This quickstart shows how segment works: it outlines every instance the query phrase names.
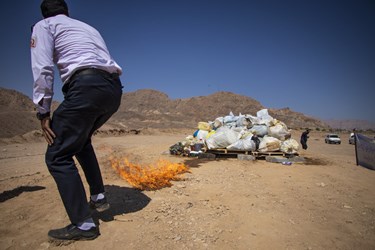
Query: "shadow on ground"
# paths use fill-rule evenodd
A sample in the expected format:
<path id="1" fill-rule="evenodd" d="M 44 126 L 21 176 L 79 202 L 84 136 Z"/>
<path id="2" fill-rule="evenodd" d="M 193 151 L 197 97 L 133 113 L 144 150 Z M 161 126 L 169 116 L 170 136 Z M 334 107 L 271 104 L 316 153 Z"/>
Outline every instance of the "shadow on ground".
<path id="1" fill-rule="evenodd" d="M 222 157 L 224 158 L 217 159 L 219 158 L 213 159 L 202 159 L 196 158 L 188 159 L 184 161 L 184 164 L 190 168 L 197 168 L 201 167 L 201 165 L 208 162 L 217 161 L 225 160 L 226 158 Z"/>
<path id="2" fill-rule="evenodd" d="M 305 160 L 304 164 L 307 165 L 321 165 L 323 166 L 331 164 L 327 161 L 322 159 L 316 158 L 305 157 Z"/>
<path id="3" fill-rule="evenodd" d="M 114 220 L 114 216 L 129 213 L 136 212 L 141 210 L 148 205 L 151 199 L 140 190 L 134 188 L 115 186 L 117 185 L 106 185 L 105 188 L 107 199 L 110 205 L 110 209 L 106 211 L 99 213 L 94 213 L 93 217 L 97 220 L 100 219 L 106 222 Z"/>
<path id="4" fill-rule="evenodd" d="M 32 192 L 42 190 L 46 188 L 42 186 L 21 186 L 11 190 L 7 190 L 0 194 L 0 203 L 8 200 L 18 196 L 24 192 Z"/>

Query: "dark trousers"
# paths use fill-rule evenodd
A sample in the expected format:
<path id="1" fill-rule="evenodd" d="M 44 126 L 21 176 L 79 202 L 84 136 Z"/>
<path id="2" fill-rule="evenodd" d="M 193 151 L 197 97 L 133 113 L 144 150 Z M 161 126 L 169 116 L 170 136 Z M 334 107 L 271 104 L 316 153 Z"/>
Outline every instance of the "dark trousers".
<path id="1" fill-rule="evenodd" d="M 303 139 L 300 140 L 300 141 L 303 149 L 306 150 L 307 150 L 308 146 L 307 145 L 307 141 Z"/>
<path id="2" fill-rule="evenodd" d="M 95 130 L 102 126 L 118 109 L 120 105 L 122 93 L 122 87 L 119 78 L 114 76 L 97 73 L 92 74 L 78 75 L 72 79 L 66 91 L 64 100 L 53 114 L 51 125 L 52 129 L 56 135 L 54 142 L 47 150 L 46 155 L 46 164 L 57 185 L 62 200 L 72 224 L 76 224 L 83 221 L 91 216 L 84 187 L 73 157 L 74 155 L 81 166 L 90 188 L 90 195 L 104 192 L 104 186 L 98 162 L 93 148 L 91 142 L 91 137 Z"/>

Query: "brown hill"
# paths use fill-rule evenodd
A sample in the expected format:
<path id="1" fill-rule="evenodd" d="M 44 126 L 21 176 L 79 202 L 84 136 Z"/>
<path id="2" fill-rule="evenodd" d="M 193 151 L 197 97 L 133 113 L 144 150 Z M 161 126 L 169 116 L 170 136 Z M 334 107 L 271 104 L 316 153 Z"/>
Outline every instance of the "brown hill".
<path id="1" fill-rule="evenodd" d="M 238 113 L 256 115 L 257 111 L 264 108 L 260 103 L 252 98 L 228 92 L 219 92 L 206 96 L 201 96 L 184 99 L 171 99 L 164 93 L 154 90 L 147 89 L 123 94 L 122 104 L 119 110 L 111 119 L 106 126 L 107 129 L 114 128 L 120 128 L 130 130 L 135 129 L 154 128 L 158 129 L 163 128 L 182 128 L 195 129 L 199 121 L 212 121 L 218 117 L 225 116 L 232 112 L 236 115 L 240 114 Z M 29 97 L 14 90 L 0 88 L 0 119 L 1 123 L 0 138 L 12 137 L 18 135 L 24 134 L 40 128 L 39 122 L 35 117 L 35 112 L 34 105 Z M 288 108 L 282 109 L 270 109 L 269 112 L 272 116 L 286 123 L 290 128 L 308 127 L 313 128 L 325 128 L 327 126 L 319 120 L 308 117 L 301 113 L 294 112 Z M 53 110 L 57 107 L 58 103 L 53 103 Z"/>
<path id="2" fill-rule="evenodd" d="M 211 95 L 195 97 L 184 99 L 178 99 L 172 100 L 165 94 L 155 90 L 146 89 L 124 94 L 122 100 L 122 104 L 119 110 L 111 121 L 123 122 L 121 123 L 131 128 L 142 128 L 146 127 L 161 128 L 169 127 L 178 128 L 196 128 L 198 121 L 213 121 L 215 118 L 228 115 L 231 112 L 236 115 L 240 114 L 238 113 L 256 115 L 257 111 L 264 108 L 260 103 L 252 98 L 228 92 L 218 92 Z M 288 108 L 282 109 L 270 109 L 269 112 L 271 116 L 284 122 L 291 128 L 309 127 L 312 128 L 326 128 L 327 125 L 318 120 L 293 111 Z"/>
<path id="3" fill-rule="evenodd" d="M 31 111 L 35 108 L 32 102 L 29 97 L 15 90 L 8 89 L 2 88 L 0 86 L 0 112 L 6 112 L 11 110 L 14 111 Z"/>
<path id="4" fill-rule="evenodd" d="M 31 99 L 27 96 L 15 90 L 2 88 L 0 86 L 0 121 L 1 125 L 0 134 L 0 138 L 5 138 L 12 137 L 18 135 L 22 135 L 31 131 L 40 129 L 40 122 L 36 118 L 36 112 L 35 107 Z M 54 110 L 58 107 L 59 103 L 54 101 L 52 104 L 52 110 Z"/>
<path id="5" fill-rule="evenodd" d="M 32 100 L 27 96 L 17 91 L 3 88 L 0 88 L 0 119 L 1 125 L 0 134 L 0 138 L 12 137 L 16 135 L 23 134 L 30 131 L 34 130 L 40 127 L 39 123 L 35 116 L 34 106 Z"/>
<path id="6" fill-rule="evenodd" d="M 293 111 L 289 108 L 283 108 L 281 109 L 269 109 L 269 114 L 275 118 L 286 123 L 287 126 L 291 128 L 309 128 L 313 129 L 318 128 L 328 128 L 329 126 L 323 122 L 317 119 L 307 116 L 302 113 L 297 112 Z"/>

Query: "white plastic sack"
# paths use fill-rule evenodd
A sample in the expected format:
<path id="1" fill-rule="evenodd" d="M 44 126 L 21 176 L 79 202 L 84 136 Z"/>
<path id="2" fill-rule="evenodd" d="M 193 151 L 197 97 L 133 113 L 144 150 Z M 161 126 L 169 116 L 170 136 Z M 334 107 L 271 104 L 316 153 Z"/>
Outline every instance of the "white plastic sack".
<path id="1" fill-rule="evenodd" d="M 263 109 L 257 112 L 257 116 L 260 120 L 259 124 L 264 124 L 269 125 L 269 124 L 273 119 L 273 117 L 268 114 L 268 110 L 267 109 Z"/>
<path id="2" fill-rule="evenodd" d="M 205 130 L 199 130 L 196 137 L 198 141 L 199 140 L 203 140 L 203 142 L 206 138 L 209 132 Z"/>
<path id="3" fill-rule="evenodd" d="M 244 139 L 248 137 L 252 138 L 251 137 L 253 136 L 253 132 L 252 134 L 249 130 L 245 129 L 242 129 L 239 133 L 239 139 Z"/>
<path id="4" fill-rule="evenodd" d="M 278 138 L 278 139 L 283 141 L 290 137 L 290 132 L 285 124 L 286 123 L 280 122 L 282 121 L 277 121 L 275 125 L 269 127 L 268 130 L 268 135 L 273 137 Z"/>
<path id="5" fill-rule="evenodd" d="M 255 125 L 256 124 L 260 124 L 261 121 L 260 118 L 250 115 L 246 115 L 246 118 L 250 120 L 251 124 Z"/>
<path id="6" fill-rule="evenodd" d="M 235 122 L 238 120 L 238 116 L 234 116 L 234 115 L 231 111 L 229 115 L 224 117 L 224 124 Z"/>
<path id="7" fill-rule="evenodd" d="M 249 129 L 250 132 L 257 135 L 258 136 L 262 137 L 268 134 L 268 127 L 265 125 L 255 125 Z"/>
<path id="8" fill-rule="evenodd" d="M 259 145 L 259 147 L 258 151 L 261 152 L 271 152 L 280 150 L 281 142 L 279 139 L 272 137 L 268 136 L 264 136 Z"/>
<path id="9" fill-rule="evenodd" d="M 241 139 L 232 144 L 227 147 L 228 150 L 232 150 L 237 151 L 235 150 L 244 151 L 255 151 L 256 147 L 255 143 L 252 139 L 251 141 L 251 137 L 248 137 L 244 139 Z"/>
<path id="10" fill-rule="evenodd" d="M 239 114 L 238 118 L 236 122 L 236 126 L 239 127 L 245 127 L 250 123 L 247 120 L 245 115 Z"/>
<path id="11" fill-rule="evenodd" d="M 212 149 L 225 148 L 238 140 L 238 135 L 239 133 L 232 130 L 226 127 L 220 127 L 217 131 L 208 138 L 206 140 L 206 144 L 208 148 L 208 149 Z"/>
<path id="12" fill-rule="evenodd" d="M 224 119 L 223 117 L 219 117 L 217 118 L 216 118 L 213 124 L 213 127 L 216 128 L 222 127 L 224 123 Z"/>
<path id="13" fill-rule="evenodd" d="M 242 127 L 232 127 L 231 129 L 239 133 L 240 133 L 245 129 Z M 241 137 L 241 135 L 239 135 L 238 139 L 242 138 Z"/>
<path id="14" fill-rule="evenodd" d="M 292 154 L 293 154 L 297 153 L 299 149 L 299 145 L 297 141 L 293 139 L 288 139 L 284 141 L 281 144 L 280 150 L 285 153 Z"/>
<path id="15" fill-rule="evenodd" d="M 236 126 L 236 121 L 232 122 L 229 122 L 224 124 L 225 127 L 230 128 L 235 128 Z"/>

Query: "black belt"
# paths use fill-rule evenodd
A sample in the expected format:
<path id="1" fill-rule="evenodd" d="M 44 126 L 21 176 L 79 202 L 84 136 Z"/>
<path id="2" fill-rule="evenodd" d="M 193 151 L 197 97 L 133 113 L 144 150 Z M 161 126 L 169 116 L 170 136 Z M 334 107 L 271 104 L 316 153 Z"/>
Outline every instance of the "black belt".
<path id="1" fill-rule="evenodd" d="M 74 79 L 72 78 L 83 75 L 87 75 L 98 74 L 110 77 L 117 77 L 120 75 L 117 73 L 110 73 L 104 70 L 95 68 L 86 68 L 78 70 L 71 76 L 70 80 L 71 79 Z"/>
<path id="2" fill-rule="evenodd" d="M 97 75 L 95 74 L 101 75 L 107 77 L 113 78 L 115 79 L 119 77 L 119 74 L 117 73 L 110 73 L 104 70 L 95 68 L 83 68 L 85 69 L 80 69 L 73 73 L 68 82 L 64 84 L 62 89 L 64 93 L 66 93 L 70 87 L 71 82 L 73 81 L 75 77 L 79 76 L 88 75 Z"/>

